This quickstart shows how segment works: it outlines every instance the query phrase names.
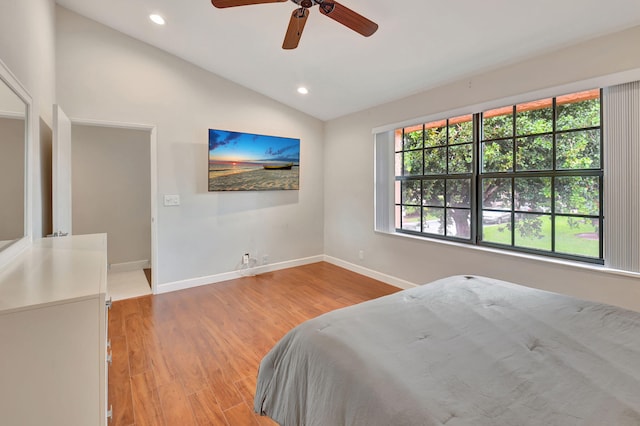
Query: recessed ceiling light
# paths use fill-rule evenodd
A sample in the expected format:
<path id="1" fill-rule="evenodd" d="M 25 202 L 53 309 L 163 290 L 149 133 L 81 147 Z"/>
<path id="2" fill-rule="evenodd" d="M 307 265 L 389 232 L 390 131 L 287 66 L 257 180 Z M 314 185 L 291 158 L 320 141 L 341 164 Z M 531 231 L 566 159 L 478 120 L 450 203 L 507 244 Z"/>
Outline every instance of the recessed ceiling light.
<path id="1" fill-rule="evenodd" d="M 149 17 L 153 22 L 159 25 L 163 25 L 165 24 L 165 20 L 161 15 L 155 14 L 151 14 Z"/>
<path id="2" fill-rule="evenodd" d="M 297 90 L 298 93 L 305 95 L 309 93 L 308 89 L 305 87 L 299 87 Z"/>

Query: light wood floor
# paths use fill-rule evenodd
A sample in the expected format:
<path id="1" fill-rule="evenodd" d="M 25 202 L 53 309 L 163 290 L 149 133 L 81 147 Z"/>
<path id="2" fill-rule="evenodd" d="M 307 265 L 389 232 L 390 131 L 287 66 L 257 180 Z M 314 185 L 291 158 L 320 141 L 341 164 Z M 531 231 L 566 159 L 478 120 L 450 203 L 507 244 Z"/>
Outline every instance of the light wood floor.
<path id="1" fill-rule="evenodd" d="M 301 322 L 329 311 L 395 292 L 396 288 L 326 263 L 314 264 L 157 296 L 148 296 L 114 302 L 109 319 L 109 334 L 112 344 L 113 363 L 109 371 L 109 399 L 114 411 L 113 426 L 150 425 L 180 426 L 199 425 L 248 426 L 253 425 L 277 425 L 272 420 L 253 414 L 253 396 L 259 362 L 272 346 L 289 330 Z"/>

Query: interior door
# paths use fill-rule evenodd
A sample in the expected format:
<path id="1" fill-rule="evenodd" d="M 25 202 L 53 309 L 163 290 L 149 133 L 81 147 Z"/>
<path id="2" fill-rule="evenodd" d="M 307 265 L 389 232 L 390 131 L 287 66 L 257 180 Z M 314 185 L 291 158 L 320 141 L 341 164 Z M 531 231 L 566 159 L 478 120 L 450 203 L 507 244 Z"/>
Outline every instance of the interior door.
<path id="1" fill-rule="evenodd" d="M 52 199 L 53 210 L 52 215 L 54 236 L 72 235 L 72 183 L 71 178 L 72 174 L 71 165 L 71 121 L 61 108 L 57 105 L 53 105 L 53 114 L 52 179 L 53 192 Z"/>

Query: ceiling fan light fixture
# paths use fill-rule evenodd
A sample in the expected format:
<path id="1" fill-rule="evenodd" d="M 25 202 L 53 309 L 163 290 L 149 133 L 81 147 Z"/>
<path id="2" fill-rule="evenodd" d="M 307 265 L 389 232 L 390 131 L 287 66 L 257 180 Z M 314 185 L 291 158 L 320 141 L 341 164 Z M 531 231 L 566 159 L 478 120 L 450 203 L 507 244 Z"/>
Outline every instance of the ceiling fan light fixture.
<path id="1" fill-rule="evenodd" d="M 299 88 L 298 86 L 297 92 L 300 94 L 305 95 L 309 93 L 309 91 L 306 87 L 302 86 L 300 86 Z"/>
<path id="2" fill-rule="evenodd" d="M 165 25 L 166 21 L 165 20 L 161 15 L 157 14 L 150 14 L 149 17 L 151 21 L 158 25 Z"/>

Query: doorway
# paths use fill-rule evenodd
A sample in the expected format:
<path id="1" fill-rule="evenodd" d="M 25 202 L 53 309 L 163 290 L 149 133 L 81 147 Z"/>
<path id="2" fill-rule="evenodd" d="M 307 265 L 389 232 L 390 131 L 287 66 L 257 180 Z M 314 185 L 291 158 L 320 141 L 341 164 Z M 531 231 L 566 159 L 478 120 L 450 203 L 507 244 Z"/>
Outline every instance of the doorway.
<path id="1" fill-rule="evenodd" d="M 117 300 L 155 293 L 157 275 L 154 270 L 156 255 L 156 146 L 155 127 L 72 119 L 71 143 L 72 207 L 73 234 L 108 233 L 108 291 L 113 300 Z"/>

